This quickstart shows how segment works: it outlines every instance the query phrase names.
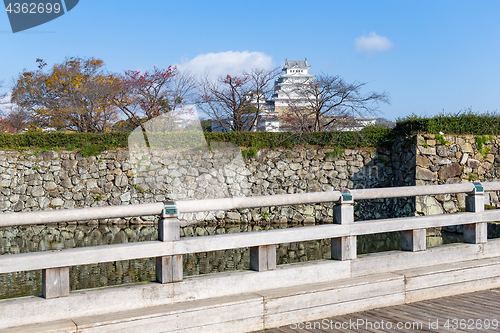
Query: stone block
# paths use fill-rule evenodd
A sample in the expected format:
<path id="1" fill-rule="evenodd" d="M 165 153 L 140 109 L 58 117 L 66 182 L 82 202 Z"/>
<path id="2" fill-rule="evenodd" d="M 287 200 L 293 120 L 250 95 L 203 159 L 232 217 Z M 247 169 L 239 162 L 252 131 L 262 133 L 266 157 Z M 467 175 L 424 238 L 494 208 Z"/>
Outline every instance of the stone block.
<path id="1" fill-rule="evenodd" d="M 421 155 L 417 155 L 416 158 L 416 165 L 424 168 L 430 165 L 431 163 L 427 157 Z"/>
<path id="2" fill-rule="evenodd" d="M 39 154 L 39 155 L 42 159 L 52 161 L 50 160 L 54 160 L 58 158 L 58 153 L 54 151 L 46 151 Z"/>
<path id="3" fill-rule="evenodd" d="M 236 221 L 240 221 L 241 219 L 241 214 L 237 212 L 227 212 L 226 217 L 230 220 Z"/>
<path id="4" fill-rule="evenodd" d="M 89 191 L 93 189 L 94 188 L 98 187 L 97 182 L 97 181 L 93 179 L 89 179 L 88 181 L 87 179 L 86 186 L 87 190 L 89 190 Z"/>
<path id="5" fill-rule="evenodd" d="M 481 166 L 484 170 L 490 170 L 492 168 L 492 164 L 489 162 L 486 161 L 482 163 Z"/>
<path id="6" fill-rule="evenodd" d="M 434 181 L 438 179 L 438 176 L 436 172 L 433 172 L 427 169 L 417 166 L 415 175 L 417 180 L 425 180 Z"/>
<path id="7" fill-rule="evenodd" d="M 443 203 L 443 207 L 446 212 L 450 213 L 454 213 L 458 211 L 458 209 L 453 201 L 450 200 Z"/>
<path id="8" fill-rule="evenodd" d="M 421 153 L 421 154 L 426 155 L 436 155 L 436 148 L 434 147 L 427 147 L 419 146 L 418 149 Z"/>
<path id="9" fill-rule="evenodd" d="M 62 186 L 66 188 L 72 188 L 73 186 L 73 182 L 72 184 L 71 178 L 65 178 L 61 183 Z"/>
<path id="10" fill-rule="evenodd" d="M 464 153 L 461 157 L 460 162 L 461 165 L 464 165 L 467 161 L 469 156 L 468 153 Z"/>
<path id="11" fill-rule="evenodd" d="M 451 160 L 449 159 L 438 159 L 438 160 L 434 162 L 438 165 L 447 165 L 451 164 Z"/>
<path id="12" fill-rule="evenodd" d="M 417 212 L 427 216 L 428 215 L 434 215 L 443 214 L 444 212 L 440 204 L 434 197 L 430 196 L 424 196 L 426 197 L 419 196 L 421 197 L 416 197 L 415 202 L 415 207 Z"/>
<path id="13" fill-rule="evenodd" d="M 8 201 L 0 201 L 0 210 L 2 210 L 3 211 L 8 209 L 11 205 L 12 204 Z"/>
<path id="14" fill-rule="evenodd" d="M 464 144 L 460 144 L 460 148 L 463 153 L 473 153 L 473 149 L 471 144 L 469 143 L 462 143 Z"/>
<path id="15" fill-rule="evenodd" d="M 481 164 L 479 160 L 475 159 L 473 159 L 469 158 L 467 161 L 467 166 L 473 169 L 475 169 L 479 168 L 480 164 Z"/>
<path id="16" fill-rule="evenodd" d="M 123 202 L 130 201 L 131 197 L 131 196 L 130 192 L 127 192 L 121 195 L 120 196 L 120 200 Z"/>
<path id="17" fill-rule="evenodd" d="M 120 151 L 118 152 L 117 152 L 116 156 L 116 160 L 121 161 L 123 161 L 129 159 L 129 152 L 127 151 Z"/>
<path id="18" fill-rule="evenodd" d="M 455 177 L 460 176 L 462 172 L 462 168 L 459 164 L 455 162 L 445 166 L 442 166 L 438 174 L 440 180 L 441 179 L 447 179 Z"/>
<path id="19" fill-rule="evenodd" d="M 115 186 L 120 187 L 124 187 L 128 185 L 128 177 L 122 174 L 115 177 Z"/>
<path id="20" fill-rule="evenodd" d="M 447 157 L 449 154 L 449 149 L 448 147 L 443 145 L 444 146 L 437 146 L 436 148 L 436 152 L 438 156 L 443 157 Z"/>
<path id="21" fill-rule="evenodd" d="M 488 154 L 485 156 L 485 160 L 490 163 L 494 163 L 495 159 L 494 155 L 492 154 Z"/>
<path id="22" fill-rule="evenodd" d="M 46 190 L 50 191 L 55 189 L 56 187 L 57 189 L 57 185 L 52 181 L 48 181 L 50 182 L 45 182 L 43 186 Z"/>

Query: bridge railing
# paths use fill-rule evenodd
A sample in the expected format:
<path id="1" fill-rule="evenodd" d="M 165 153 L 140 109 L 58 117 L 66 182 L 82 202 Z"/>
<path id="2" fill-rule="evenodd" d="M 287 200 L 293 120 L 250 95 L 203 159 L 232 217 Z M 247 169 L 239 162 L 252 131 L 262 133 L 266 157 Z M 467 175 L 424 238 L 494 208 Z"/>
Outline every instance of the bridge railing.
<path id="1" fill-rule="evenodd" d="M 42 291 L 45 298 L 69 296 L 69 266 L 156 257 L 156 279 L 160 284 L 182 281 L 182 256 L 186 254 L 250 247 L 250 268 L 256 272 L 276 269 L 276 244 L 323 239 L 331 239 L 331 257 L 335 260 L 355 260 L 357 256 L 356 249 L 356 237 L 361 235 L 400 231 L 402 236 L 402 251 L 426 251 L 426 228 L 454 225 L 464 225 L 464 242 L 479 244 L 487 242 L 487 222 L 500 220 L 500 210 L 484 211 L 484 191 L 500 191 L 500 182 L 474 183 L 335 191 L 237 198 L 213 199 L 102 207 L 0 214 L 0 227 L 39 224 L 149 215 L 161 215 L 158 230 L 158 241 L 67 249 L 63 250 L 5 255 L 0 256 L 0 273 L 36 270 L 42 269 Z M 180 222 L 176 216 L 181 213 L 250 208 L 313 203 L 334 202 L 334 224 L 275 230 L 186 238 L 180 238 Z M 358 200 L 444 194 L 466 193 L 466 212 L 451 214 L 371 220 L 354 222 L 353 203 Z"/>

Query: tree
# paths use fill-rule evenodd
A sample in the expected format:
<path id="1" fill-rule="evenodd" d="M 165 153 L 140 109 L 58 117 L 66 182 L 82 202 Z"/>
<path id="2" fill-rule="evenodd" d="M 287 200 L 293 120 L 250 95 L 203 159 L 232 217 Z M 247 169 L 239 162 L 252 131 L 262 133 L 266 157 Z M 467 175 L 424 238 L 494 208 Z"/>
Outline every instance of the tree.
<path id="1" fill-rule="evenodd" d="M 112 107 L 110 99 L 112 88 L 116 83 L 117 78 L 113 75 L 103 71 L 104 62 L 100 59 L 71 57 L 66 59 L 63 63 L 54 65 L 49 72 L 45 71 L 46 63 L 41 59 L 37 59 L 38 71 L 25 71 L 21 73 L 12 91 L 12 101 L 25 110 L 29 116 L 30 125 L 36 127 L 53 127 L 57 129 L 65 128 L 79 132 L 102 132 L 110 129 L 112 124 L 117 118 L 116 110 Z"/>
<path id="2" fill-rule="evenodd" d="M 261 113 L 266 110 L 267 101 L 271 96 L 274 90 L 274 82 L 280 71 L 279 67 L 269 70 L 256 68 L 243 74 L 249 78 L 250 87 L 251 91 L 247 95 L 249 104 L 244 109 L 245 112 L 254 114 L 252 126 L 249 130 L 255 129 L 257 126 L 257 122 Z M 253 110 L 253 112 L 248 109 Z"/>
<path id="3" fill-rule="evenodd" d="M 113 131 L 127 132 L 131 132 L 137 127 L 130 119 L 126 119 L 124 120 L 120 120 L 115 123 L 112 128 Z"/>
<path id="4" fill-rule="evenodd" d="M 251 131 L 256 129 L 259 117 L 266 107 L 267 100 L 272 91 L 272 83 L 278 74 L 278 69 L 267 70 L 263 69 L 254 69 L 236 76 L 229 75 L 213 80 L 207 78 L 200 84 L 201 96 L 199 103 L 200 108 L 209 116 L 220 124 L 225 131 Z"/>
<path id="5" fill-rule="evenodd" d="M 201 96 L 200 108 L 209 116 L 214 119 L 223 127 L 226 132 L 231 130 L 236 131 L 242 131 L 248 128 L 248 117 L 243 116 L 243 109 L 247 101 L 245 94 L 248 91 L 246 87 L 248 84 L 248 77 L 240 76 L 232 76 L 228 75 L 224 78 L 220 78 L 216 81 L 212 81 L 207 78 L 201 85 Z"/>
<path id="6" fill-rule="evenodd" d="M 9 124 L 8 119 L 2 118 L 0 118 L 0 133 L 12 133 L 10 134 L 16 133 L 15 129 Z"/>
<path id="7" fill-rule="evenodd" d="M 15 130 L 11 127 L 7 118 L 5 118 L 5 113 L 3 109 L 0 109 L 0 132 L 5 133 L 15 133 Z M 2 100 L 4 100 L 7 95 L 8 94 L 0 94 L 0 105 L 3 104 L 7 104 Z M 4 81 L 0 81 L 0 88 L 2 88 L 3 82 Z"/>
<path id="8" fill-rule="evenodd" d="M 0 100 L 2 100 L 7 95 L 5 92 L 4 94 L 0 94 Z M 3 88 L 4 81 L 2 80 L 0 80 L 0 89 Z"/>
<path id="9" fill-rule="evenodd" d="M 8 133 L 17 133 L 26 127 L 25 121 L 26 123 L 27 116 L 23 109 L 14 103 L 10 103 L 11 98 L 8 93 L 0 94 L 0 131 Z M 0 81 L 0 87 L 1 89 L 4 81 Z"/>
<path id="10" fill-rule="evenodd" d="M 395 122 L 385 118 L 377 118 L 376 121 L 376 125 L 377 125 L 389 128 L 393 128 L 397 125 L 396 124 Z"/>
<path id="11" fill-rule="evenodd" d="M 206 132 L 211 132 L 211 125 L 212 127 L 211 121 L 207 120 L 201 120 L 200 124 L 203 131 Z"/>
<path id="12" fill-rule="evenodd" d="M 296 83 L 288 93 L 289 99 L 289 109 L 281 116 L 284 126 L 290 130 L 302 132 L 317 132 L 338 129 L 344 124 L 351 127 L 354 117 L 369 114 L 375 114 L 377 110 L 378 102 L 389 103 L 389 95 L 385 92 L 380 94 L 372 92 L 367 94 L 362 94 L 361 90 L 366 83 L 355 82 L 351 84 L 344 81 L 341 77 L 322 74 L 315 78 L 312 82 L 306 83 Z"/>
<path id="13" fill-rule="evenodd" d="M 21 131 L 25 130 L 28 126 L 29 120 L 29 116 L 25 110 L 17 105 L 12 103 L 5 108 L 5 119 L 4 117 L 5 124 L 9 126 L 10 130 L 9 132 L 15 133 L 19 133 Z"/>
<path id="14" fill-rule="evenodd" d="M 141 127 L 144 133 L 143 122 L 150 120 L 161 115 L 170 115 L 165 120 L 165 130 L 171 130 L 175 124 L 175 120 L 179 115 L 179 107 L 183 105 L 189 98 L 191 93 L 195 86 L 195 80 L 187 73 L 182 73 L 175 67 L 170 66 L 166 69 L 155 68 L 151 71 L 142 72 L 129 70 L 124 73 L 114 87 L 114 91 L 112 97 L 113 105 L 118 109 L 122 111 L 135 126 Z"/>
<path id="15" fill-rule="evenodd" d="M 5 113 L 2 106 L 4 105 L 2 104 L 7 104 L 7 93 L 0 93 L 0 117 L 5 117 Z M 2 80 L 0 80 L 0 89 L 4 88 L 3 87 L 4 81 Z"/>

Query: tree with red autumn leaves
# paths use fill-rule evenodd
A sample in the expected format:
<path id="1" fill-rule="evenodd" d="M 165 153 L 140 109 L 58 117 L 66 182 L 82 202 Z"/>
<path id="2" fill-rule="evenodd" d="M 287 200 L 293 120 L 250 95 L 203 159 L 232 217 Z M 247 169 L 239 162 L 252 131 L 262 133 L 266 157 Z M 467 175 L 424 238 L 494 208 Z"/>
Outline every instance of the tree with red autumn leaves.
<path id="1" fill-rule="evenodd" d="M 186 73 L 182 73 L 175 67 L 170 66 L 166 69 L 155 68 L 151 71 L 140 72 L 131 70 L 125 71 L 124 75 L 120 76 L 120 80 L 116 84 L 112 98 L 113 105 L 124 113 L 136 126 L 140 126 L 144 132 L 143 122 L 159 116 L 170 114 L 166 118 L 169 122 L 168 126 L 173 126 L 179 107 L 183 105 L 189 97 L 190 92 L 194 89 L 195 85 L 194 79 Z"/>
<path id="2" fill-rule="evenodd" d="M 9 133 L 13 134 L 16 133 L 15 129 L 11 126 L 10 125 L 8 119 L 2 118 L 0 118 L 0 133 Z"/>

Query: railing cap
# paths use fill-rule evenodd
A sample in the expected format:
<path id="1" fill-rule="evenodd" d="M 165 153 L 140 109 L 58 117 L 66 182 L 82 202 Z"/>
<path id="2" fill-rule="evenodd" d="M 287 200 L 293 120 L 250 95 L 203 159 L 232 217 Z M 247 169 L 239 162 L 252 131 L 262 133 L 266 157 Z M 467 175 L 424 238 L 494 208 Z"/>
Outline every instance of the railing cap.
<path id="1" fill-rule="evenodd" d="M 348 189 L 342 189 L 341 192 L 340 203 L 345 203 L 345 204 L 349 203 L 353 203 L 353 197 L 350 190 Z"/>
<path id="2" fill-rule="evenodd" d="M 178 210 L 175 201 L 164 201 L 164 208 L 162 212 L 162 218 L 171 217 L 177 217 L 178 213 Z"/>
<path id="3" fill-rule="evenodd" d="M 474 188 L 472 192 L 474 194 L 482 194 L 484 193 L 484 189 L 481 183 L 479 182 L 474 182 L 473 185 L 474 183 Z"/>

